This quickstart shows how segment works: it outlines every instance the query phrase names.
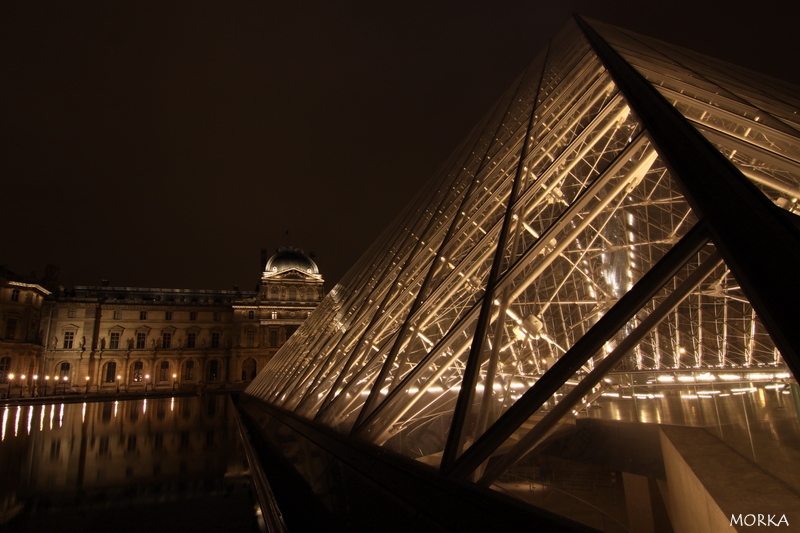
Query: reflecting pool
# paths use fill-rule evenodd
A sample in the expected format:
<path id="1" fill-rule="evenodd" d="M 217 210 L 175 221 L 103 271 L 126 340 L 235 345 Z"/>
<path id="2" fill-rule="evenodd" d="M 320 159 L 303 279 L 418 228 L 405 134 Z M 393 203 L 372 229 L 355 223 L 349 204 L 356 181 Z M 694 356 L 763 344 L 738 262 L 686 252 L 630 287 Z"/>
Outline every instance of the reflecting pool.
<path id="1" fill-rule="evenodd" d="M 259 531 L 254 492 L 229 396 L 210 395 L 202 397 L 173 397 L 103 402 L 12 406 L 0 407 L 0 528 L 12 531 L 141 531 L 146 529 L 171 531 Z"/>

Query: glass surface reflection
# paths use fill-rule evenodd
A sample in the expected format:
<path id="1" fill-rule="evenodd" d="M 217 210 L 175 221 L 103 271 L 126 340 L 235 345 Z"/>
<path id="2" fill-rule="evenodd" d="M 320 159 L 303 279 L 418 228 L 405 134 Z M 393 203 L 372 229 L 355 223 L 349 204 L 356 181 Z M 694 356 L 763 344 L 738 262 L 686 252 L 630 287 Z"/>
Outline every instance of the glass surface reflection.
<path id="1" fill-rule="evenodd" d="M 251 479 L 232 411 L 233 406 L 228 396 L 152 398 L 141 400 L 0 407 L 0 525 L 12 531 L 47 530 L 51 528 L 85 530 L 141 530 L 146 527 L 204 531 L 228 530 L 258 531 Z"/>

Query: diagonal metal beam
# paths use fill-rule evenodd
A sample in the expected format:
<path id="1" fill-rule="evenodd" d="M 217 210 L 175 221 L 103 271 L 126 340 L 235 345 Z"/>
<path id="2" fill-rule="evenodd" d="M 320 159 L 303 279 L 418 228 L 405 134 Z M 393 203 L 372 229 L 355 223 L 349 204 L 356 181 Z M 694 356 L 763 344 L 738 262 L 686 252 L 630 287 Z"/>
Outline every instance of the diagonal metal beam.
<path id="1" fill-rule="evenodd" d="M 701 222 L 695 226 L 658 262 L 587 332 L 520 398 L 482 435 L 474 443 L 444 474 L 453 477 L 467 477 L 501 445 L 571 377 L 661 289 L 694 254 L 698 253 L 708 241 L 707 226 Z"/>
<path id="2" fill-rule="evenodd" d="M 501 475 L 547 437 L 565 415 L 570 412 L 615 365 L 638 344 L 686 298 L 721 262 L 719 254 L 715 251 L 684 280 L 681 285 L 668 295 L 660 305 L 653 311 L 629 334 L 587 375 L 576 386 L 500 459 L 489 467 L 479 481 L 480 485 L 489 486 Z"/>
<path id="3" fill-rule="evenodd" d="M 467 418 L 469 414 L 481 364 L 481 357 L 489 325 L 493 297 L 500 274 L 500 270 L 509 236 L 509 232 L 515 211 L 513 207 L 518 200 L 527 172 L 524 162 L 535 144 L 531 142 L 531 134 L 536 121 L 536 105 L 541 89 L 541 85 L 549 57 L 549 44 L 539 74 L 537 89 L 531 102 L 531 111 L 517 164 L 515 176 L 507 203 L 507 208 L 495 250 L 495 254 L 487 281 L 480 312 L 463 376 L 441 462 L 443 470 L 451 465 L 462 449 Z"/>
<path id="4" fill-rule="evenodd" d="M 800 379 L 800 328 L 796 327 L 800 310 L 800 232 L 771 201 L 704 137 L 633 67 L 586 22 L 575 14 L 575 20 L 593 49 L 606 67 L 633 111 L 642 122 L 662 158 L 675 176 L 690 205 L 708 224 L 712 238 L 795 377 Z"/>

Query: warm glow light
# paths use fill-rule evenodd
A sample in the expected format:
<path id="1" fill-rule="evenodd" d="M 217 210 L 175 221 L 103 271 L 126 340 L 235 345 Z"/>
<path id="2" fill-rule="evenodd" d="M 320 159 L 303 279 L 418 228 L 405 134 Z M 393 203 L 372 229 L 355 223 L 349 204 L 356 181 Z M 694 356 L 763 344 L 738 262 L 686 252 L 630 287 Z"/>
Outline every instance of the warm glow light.
<path id="1" fill-rule="evenodd" d="M 22 374 L 24 375 L 22 375 L 19 377 L 23 380 L 26 379 L 26 375 Z"/>
<path id="2" fill-rule="evenodd" d="M 88 376 L 86 376 L 85 379 L 87 381 L 89 381 L 90 377 Z"/>
<path id="3" fill-rule="evenodd" d="M 38 375 L 33 375 L 32 378 L 34 380 L 38 380 Z"/>
<path id="4" fill-rule="evenodd" d="M 8 379 L 9 379 L 13 380 L 15 376 L 13 373 L 9 373 L 11 374 L 8 374 Z"/>

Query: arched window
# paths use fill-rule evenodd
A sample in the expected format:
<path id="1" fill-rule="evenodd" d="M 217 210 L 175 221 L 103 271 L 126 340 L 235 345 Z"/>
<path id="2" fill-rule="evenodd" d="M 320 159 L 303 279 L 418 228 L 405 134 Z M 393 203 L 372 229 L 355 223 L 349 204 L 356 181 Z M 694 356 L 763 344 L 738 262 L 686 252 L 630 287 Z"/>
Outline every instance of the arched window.
<path id="1" fill-rule="evenodd" d="M 70 367 L 70 363 L 66 362 L 62 362 L 59 367 L 58 372 L 58 379 L 63 382 L 64 381 L 68 381 L 69 377 Z"/>
<path id="2" fill-rule="evenodd" d="M 208 362 L 207 373 L 207 381 L 217 381 L 219 378 L 219 360 L 212 360 Z"/>
<path id="3" fill-rule="evenodd" d="M 144 372 L 143 369 L 143 361 L 138 361 L 134 363 L 132 370 L 132 382 L 139 383 L 143 381 Z"/>
<path id="4" fill-rule="evenodd" d="M 11 357 L 2 357 L 0 360 L 0 383 L 8 383 L 8 375 L 10 371 L 11 367 Z"/>
<path id="5" fill-rule="evenodd" d="M 116 381 L 116 362 L 109 362 L 105 364 L 103 376 L 104 375 L 104 383 L 112 383 Z"/>
<path id="6" fill-rule="evenodd" d="M 257 367 L 256 361 L 252 358 L 248 358 L 243 361 L 242 366 L 242 381 L 249 381 L 253 380 L 256 374 Z"/>
<path id="7" fill-rule="evenodd" d="M 288 299 L 289 301 L 293 301 L 297 300 L 297 289 L 294 287 L 289 287 L 288 290 Z"/>
<path id="8" fill-rule="evenodd" d="M 161 361 L 159 368 L 159 378 L 158 376 L 159 381 L 169 381 L 169 361 Z"/>
<path id="9" fill-rule="evenodd" d="M 186 361 L 183 366 L 183 374 L 182 381 L 194 381 L 194 361 Z"/>
<path id="10" fill-rule="evenodd" d="M 248 319 L 253 320 L 255 317 L 255 313 L 253 310 L 249 310 L 251 311 L 248 311 Z"/>

